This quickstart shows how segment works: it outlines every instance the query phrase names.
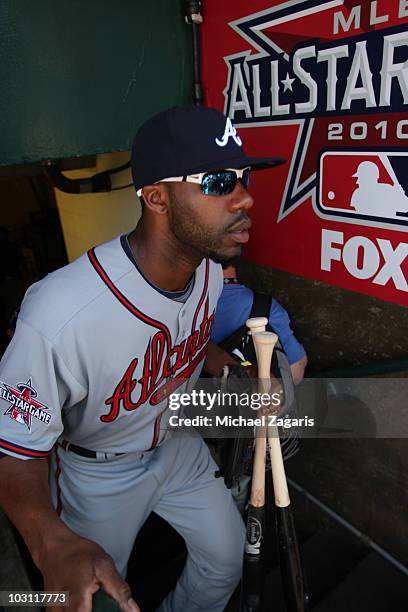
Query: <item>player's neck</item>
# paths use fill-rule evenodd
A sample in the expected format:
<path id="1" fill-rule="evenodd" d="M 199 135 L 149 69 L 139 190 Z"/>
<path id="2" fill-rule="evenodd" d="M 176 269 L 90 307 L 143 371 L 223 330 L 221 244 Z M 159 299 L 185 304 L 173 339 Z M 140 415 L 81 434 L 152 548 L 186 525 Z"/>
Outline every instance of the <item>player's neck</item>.
<path id="1" fill-rule="evenodd" d="M 145 277 L 157 287 L 166 291 L 174 291 L 181 290 L 185 287 L 201 260 L 192 261 L 187 257 L 182 254 L 163 236 L 158 232 L 148 232 L 144 223 L 139 222 L 138 226 L 129 236 L 129 244 L 134 258 L 138 266 Z"/>

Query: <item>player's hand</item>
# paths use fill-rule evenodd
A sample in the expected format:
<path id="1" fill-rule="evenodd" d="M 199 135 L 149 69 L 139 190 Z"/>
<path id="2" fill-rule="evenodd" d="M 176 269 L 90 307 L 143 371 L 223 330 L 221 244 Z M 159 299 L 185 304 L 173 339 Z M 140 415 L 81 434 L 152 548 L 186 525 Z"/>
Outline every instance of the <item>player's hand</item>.
<path id="1" fill-rule="evenodd" d="M 227 352 L 212 341 L 209 341 L 207 345 L 206 354 L 206 358 L 203 367 L 204 372 L 212 376 L 218 377 L 222 375 L 224 365 L 236 365 L 237 361 Z"/>
<path id="2" fill-rule="evenodd" d="M 73 534 L 67 534 L 46 545 L 42 556 L 38 561 L 39 568 L 43 574 L 45 591 L 69 591 L 69 607 L 53 607 L 49 609 L 53 612 L 64 612 L 68 610 L 74 612 L 92 612 L 92 595 L 102 589 L 117 602 L 123 612 L 141 612 L 132 597 L 130 588 L 117 571 L 112 559 L 99 545 L 92 541 Z"/>

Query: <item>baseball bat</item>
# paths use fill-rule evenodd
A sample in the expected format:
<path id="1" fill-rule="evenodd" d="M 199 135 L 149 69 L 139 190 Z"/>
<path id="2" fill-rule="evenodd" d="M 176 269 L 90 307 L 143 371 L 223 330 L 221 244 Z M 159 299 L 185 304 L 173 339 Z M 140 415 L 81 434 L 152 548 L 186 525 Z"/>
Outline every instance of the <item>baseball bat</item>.
<path id="1" fill-rule="evenodd" d="M 302 566 L 298 541 L 290 501 L 279 436 L 278 427 L 268 427 L 268 440 L 269 444 L 276 511 L 276 521 L 279 559 L 286 608 L 287 612 L 305 612 L 305 593 Z M 257 346 L 258 376 L 265 392 L 269 387 L 270 367 L 272 351 L 276 341 L 276 335 L 269 332 L 260 332 L 253 335 L 254 344 Z"/>
<path id="2" fill-rule="evenodd" d="M 253 317 L 246 320 L 246 325 L 250 332 L 252 336 L 256 333 L 260 332 L 264 332 L 268 323 L 268 319 L 265 317 Z M 255 343 L 254 344 L 254 348 L 257 359 L 258 359 L 257 350 Z"/>
<path id="3" fill-rule="evenodd" d="M 253 318 L 249 318 L 246 322 L 246 326 L 248 327 L 252 334 L 255 333 L 260 332 L 264 332 L 268 323 L 268 321 L 267 317 L 251 317 Z"/>
<path id="4" fill-rule="evenodd" d="M 266 452 L 266 427 L 258 427 L 256 432 L 251 491 L 248 508 L 245 549 L 244 554 L 241 599 L 241 612 L 260 612 L 262 605 L 262 599 L 264 583 L 264 576 L 262 550 L 262 543 L 264 532 L 265 498 L 265 474 Z M 253 334 L 255 327 L 264 329 L 267 322 L 266 317 L 256 318 L 256 325 L 251 325 L 254 319 L 247 320 L 247 324 Z M 270 350 L 270 360 L 272 356 L 273 345 Z"/>
<path id="5" fill-rule="evenodd" d="M 246 537 L 244 553 L 240 612 L 260 612 L 262 604 L 262 599 L 264 578 L 262 552 L 262 543 L 264 532 L 265 498 L 265 474 L 266 452 L 266 432 L 264 428 L 262 432 L 259 428 L 256 433 L 251 492 L 248 507 L 246 530 Z"/>

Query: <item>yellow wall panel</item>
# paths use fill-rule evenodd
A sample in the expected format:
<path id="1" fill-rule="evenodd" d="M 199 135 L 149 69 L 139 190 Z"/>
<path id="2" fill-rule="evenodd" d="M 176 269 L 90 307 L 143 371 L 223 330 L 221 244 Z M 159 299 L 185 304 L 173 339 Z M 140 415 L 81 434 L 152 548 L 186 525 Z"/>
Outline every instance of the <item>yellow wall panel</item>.
<path id="1" fill-rule="evenodd" d="M 55 193 L 69 261 L 73 261 L 91 247 L 111 239 L 117 235 L 133 229 L 140 217 L 140 204 L 133 187 L 127 189 L 106 193 L 84 194 L 68 194 L 55 189 Z M 82 178 L 110 168 L 116 167 L 126 163 L 129 158 L 129 153 L 111 153 L 98 155 L 96 168 L 66 172 L 66 176 L 70 178 Z M 132 183 L 130 169 L 114 176 L 113 187 Z"/>

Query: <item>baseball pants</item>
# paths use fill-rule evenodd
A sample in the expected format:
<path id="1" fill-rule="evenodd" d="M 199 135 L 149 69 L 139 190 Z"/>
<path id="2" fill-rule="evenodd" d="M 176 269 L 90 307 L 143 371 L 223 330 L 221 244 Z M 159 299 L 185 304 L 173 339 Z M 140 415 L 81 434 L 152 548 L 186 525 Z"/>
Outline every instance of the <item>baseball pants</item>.
<path id="1" fill-rule="evenodd" d="M 50 486 L 55 507 L 60 503 L 62 520 L 77 534 L 97 542 L 111 555 L 121 576 L 126 576 L 127 564 L 136 536 L 149 514 L 153 510 L 174 527 L 186 542 L 188 557 L 182 574 L 174 590 L 159 607 L 159 612 L 222 612 L 241 576 L 245 531 L 244 525 L 230 492 L 226 489 L 223 479 L 214 477 L 217 467 L 201 437 L 173 436 L 153 451 L 112 456 L 107 455 L 103 460 L 85 458 L 58 447 L 53 456 Z"/>

